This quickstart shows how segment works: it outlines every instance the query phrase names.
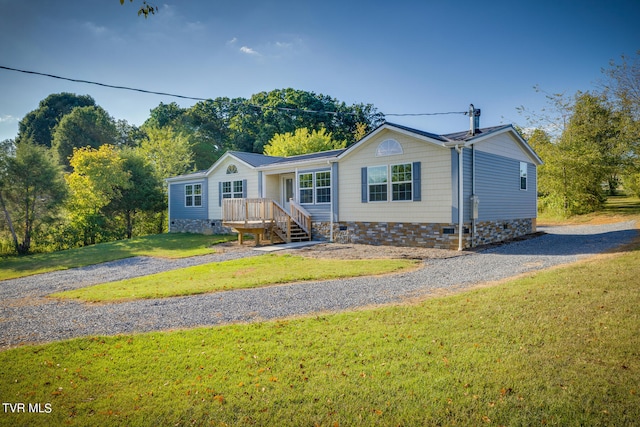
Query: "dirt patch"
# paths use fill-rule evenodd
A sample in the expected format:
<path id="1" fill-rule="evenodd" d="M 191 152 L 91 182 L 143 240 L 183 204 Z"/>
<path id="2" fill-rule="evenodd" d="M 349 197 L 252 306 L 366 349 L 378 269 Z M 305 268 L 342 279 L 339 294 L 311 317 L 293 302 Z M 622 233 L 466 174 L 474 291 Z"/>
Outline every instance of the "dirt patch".
<path id="1" fill-rule="evenodd" d="M 279 252 L 299 255 L 311 258 L 348 259 L 440 259 L 464 255 L 466 253 L 456 251 L 440 249 L 388 246 L 377 246 L 361 244 L 351 244 L 324 243 L 293 250 L 286 250 Z"/>

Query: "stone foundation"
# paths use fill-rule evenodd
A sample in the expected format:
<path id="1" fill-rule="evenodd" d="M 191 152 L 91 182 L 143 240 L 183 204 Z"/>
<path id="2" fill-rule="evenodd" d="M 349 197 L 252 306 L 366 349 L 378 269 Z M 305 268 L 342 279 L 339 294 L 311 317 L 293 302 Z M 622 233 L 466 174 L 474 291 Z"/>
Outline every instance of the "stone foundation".
<path id="1" fill-rule="evenodd" d="M 386 222 L 338 222 L 333 224 L 333 241 L 337 243 L 347 243 L 417 247 L 423 247 L 458 250 L 458 225 L 449 223 L 408 223 Z M 476 223 L 474 231 L 471 223 L 464 223 L 463 242 L 464 248 L 503 241 L 535 232 L 535 219 L 520 219 L 516 220 L 490 221 Z M 329 222 L 313 222 L 312 227 L 312 237 L 316 240 L 330 240 L 331 225 Z"/>
<path id="2" fill-rule="evenodd" d="M 223 226 L 221 220 L 185 219 L 171 219 L 169 226 L 169 232 L 184 233 L 190 233 L 210 235 L 213 234 L 231 234 L 232 230 L 228 227 Z"/>

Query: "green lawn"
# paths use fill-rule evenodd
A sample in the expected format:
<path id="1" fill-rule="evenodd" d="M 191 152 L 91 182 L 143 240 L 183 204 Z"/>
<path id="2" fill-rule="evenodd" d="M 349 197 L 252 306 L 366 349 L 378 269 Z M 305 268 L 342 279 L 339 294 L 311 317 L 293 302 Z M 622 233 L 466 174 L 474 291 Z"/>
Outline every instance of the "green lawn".
<path id="1" fill-rule="evenodd" d="M 265 255 L 256 257 L 207 264 L 131 279 L 106 283 L 51 295 L 52 297 L 78 299 L 89 302 L 97 302 L 157 298 L 190 295 L 219 291 L 248 288 L 277 284 L 311 280 L 319 280 L 389 273 L 417 266 L 419 262 L 412 260 L 396 260 L 392 259 L 372 260 L 348 260 L 314 259 L 288 255 Z"/>
<path id="2" fill-rule="evenodd" d="M 237 239 L 232 235 L 218 235 L 208 236 L 196 234 L 183 234 L 174 233 L 168 234 L 153 235 L 131 239 L 99 244 L 85 247 L 50 253 L 36 254 L 27 256 L 0 258 L 0 280 L 26 276 L 41 273 L 91 265 L 119 259 L 137 256 L 147 256 L 173 258 L 179 258 L 206 254 L 215 252 L 215 248 L 211 245 Z"/>
<path id="3" fill-rule="evenodd" d="M 0 352 L 0 392 L 3 402 L 50 404 L 51 414 L 2 413 L 1 425 L 102 425 L 174 425 L 384 426 L 445 425 L 553 425 L 557 426 L 634 425 L 640 420 L 640 245 L 633 250 L 535 274 L 514 281 L 408 305 L 281 321 L 146 334 L 85 338 Z"/>

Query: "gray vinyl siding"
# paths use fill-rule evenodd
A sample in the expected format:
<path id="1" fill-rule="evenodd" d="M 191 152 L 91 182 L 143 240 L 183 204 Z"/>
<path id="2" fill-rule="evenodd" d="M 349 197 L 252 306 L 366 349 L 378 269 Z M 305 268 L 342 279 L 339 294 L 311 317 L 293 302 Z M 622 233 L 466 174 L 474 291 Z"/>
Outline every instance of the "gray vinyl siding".
<path id="1" fill-rule="evenodd" d="M 470 221 L 471 215 L 471 206 L 470 197 L 472 196 L 473 186 L 472 159 L 472 150 L 466 147 L 463 151 L 463 206 L 464 212 L 463 219 L 465 222 Z M 452 212 L 452 223 L 458 223 L 458 182 L 459 178 L 458 169 L 458 153 L 455 149 L 451 149 L 451 180 L 452 184 L 451 188 Z"/>
<path id="2" fill-rule="evenodd" d="M 537 214 L 537 173 L 535 165 L 527 162 L 527 190 L 520 190 L 520 160 L 512 159 L 476 150 L 476 164 L 475 179 L 476 194 L 479 198 L 479 221 L 525 218 L 535 218 Z"/>
<path id="3" fill-rule="evenodd" d="M 207 212 L 208 200 L 207 202 L 208 189 L 207 180 L 201 181 L 194 181 L 175 183 L 170 183 L 170 198 L 169 202 L 170 214 L 171 219 L 208 219 Z M 196 207 L 185 207 L 185 184 L 202 184 L 202 206 Z"/>

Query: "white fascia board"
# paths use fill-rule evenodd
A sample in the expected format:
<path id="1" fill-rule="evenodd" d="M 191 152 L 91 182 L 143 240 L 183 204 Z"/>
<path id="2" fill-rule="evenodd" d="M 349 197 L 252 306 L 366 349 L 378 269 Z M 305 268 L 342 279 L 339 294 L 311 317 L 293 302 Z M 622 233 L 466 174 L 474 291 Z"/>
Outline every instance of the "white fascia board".
<path id="1" fill-rule="evenodd" d="M 292 171 L 297 168 L 313 166 L 324 166 L 330 163 L 336 162 L 338 159 L 337 155 L 334 157 L 328 157 L 320 159 L 311 159 L 298 161 L 286 162 L 272 164 L 260 166 L 256 168 L 256 170 L 265 172 L 276 173 L 287 173 Z"/>
<path id="2" fill-rule="evenodd" d="M 163 180 L 168 183 L 173 182 L 194 181 L 201 180 L 206 178 L 206 172 L 197 172 L 195 173 L 166 178 Z"/>

